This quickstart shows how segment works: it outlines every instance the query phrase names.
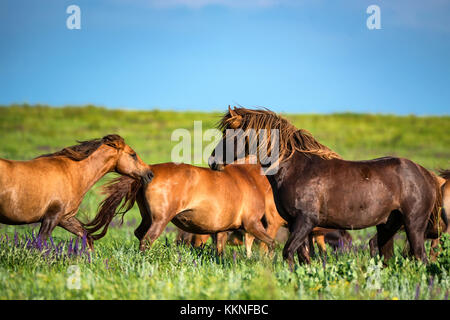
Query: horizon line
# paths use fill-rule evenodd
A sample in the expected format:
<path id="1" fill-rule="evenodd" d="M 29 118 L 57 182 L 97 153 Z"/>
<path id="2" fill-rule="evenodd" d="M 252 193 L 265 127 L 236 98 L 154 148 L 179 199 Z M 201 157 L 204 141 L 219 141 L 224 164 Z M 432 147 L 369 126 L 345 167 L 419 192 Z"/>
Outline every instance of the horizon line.
<path id="1" fill-rule="evenodd" d="M 15 107 L 43 107 L 59 109 L 66 108 L 83 108 L 92 107 L 102 109 L 110 110 L 129 111 L 134 112 L 143 111 L 182 112 L 205 113 L 223 113 L 222 109 L 211 109 L 207 111 L 200 109 L 184 107 L 128 107 L 126 106 L 114 107 L 98 104 L 87 103 L 81 104 L 74 104 L 54 105 L 43 103 L 35 103 L 31 104 L 26 102 L 20 103 L 13 102 L 8 104 L 0 104 L 0 108 Z M 370 115 L 390 116 L 407 117 L 411 116 L 420 117 L 450 117 L 450 113 L 417 114 L 413 112 L 407 113 L 387 113 L 383 112 L 355 111 L 347 110 L 345 111 L 332 111 L 328 112 L 318 111 L 293 112 L 275 111 L 276 113 L 288 115 L 337 115 L 341 114 Z M 254 106 L 252 107 L 247 107 L 252 109 L 261 108 L 261 106 Z M 223 110 L 227 111 L 228 105 L 223 108 Z M 273 111 L 272 109 L 268 108 L 268 109 Z"/>

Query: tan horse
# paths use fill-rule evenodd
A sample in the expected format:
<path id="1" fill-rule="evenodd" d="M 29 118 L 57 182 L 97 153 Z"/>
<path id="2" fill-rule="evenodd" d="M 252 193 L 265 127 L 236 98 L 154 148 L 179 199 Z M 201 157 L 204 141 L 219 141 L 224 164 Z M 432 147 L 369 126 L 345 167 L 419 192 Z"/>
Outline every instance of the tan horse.
<path id="1" fill-rule="evenodd" d="M 126 206 L 125 212 L 130 210 L 136 198 L 143 221 L 134 232 L 140 243 L 140 249 L 144 250 L 156 240 L 170 221 L 183 230 L 194 233 L 205 234 L 211 234 L 231 230 L 243 229 L 265 243 L 271 248 L 274 244 L 273 239 L 265 229 L 261 221 L 265 213 L 271 211 L 266 205 L 266 195 L 271 194 L 266 176 L 260 174 L 260 165 L 229 165 L 224 171 L 218 172 L 208 169 L 185 164 L 164 163 L 150 166 L 154 176 L 152 182 L 144 187 L 140 187 L 141 181 L 124 177 L 115 180 L 104 189 L 107 196 L 94 220 L 86 225 L 89 233 L 95 239 L 99 239 L 105 234 L 111 220 L 118 212 L 119 205 L 126 199 L 121 208 Z M 218 252 L 222 251 L 223 247 L 218 243 Z M 93 234 L 100 229 L 104 230 L 98 235 Z"/>
<path id="2" fill-rule="evenodd" d="M 148 182 L 151 178 L 151 172 L 148 167 L 124 141 L 119 135 L 108 135 L 103 138 L 82 142 L 78 145 L 65 148 L 59 152 L 40 156 L 30 161 L 17 161 L 0 159 L 0 223 L 16 225 L 41 222 L 39 235 L 44 241 L 49 236 L 55 227 L 59 226 L 78 236 L 82 237 L 86 232 L 79 220 L 75 216 L 86 192 L 101 178 L 109 172 L 115 172 Z M 88 238 L 89 248 L 93 248 L 92 239 Z"/>

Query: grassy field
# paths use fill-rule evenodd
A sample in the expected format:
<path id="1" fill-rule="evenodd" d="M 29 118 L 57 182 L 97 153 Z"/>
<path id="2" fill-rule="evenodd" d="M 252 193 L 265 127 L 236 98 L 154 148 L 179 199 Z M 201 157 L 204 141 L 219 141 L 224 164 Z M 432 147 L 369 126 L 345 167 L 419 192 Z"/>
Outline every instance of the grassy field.
<path id="1" fill-rule="evenodd" d="M 438 260 L 427 265 L 403 257 L 404 236 L 398 236 L 394 257 L 384 268 L 379 257 L 371 258 L 367 246 L 368 239 L 374 234 L 374 228 L 351 232 L 354 239 L 351 247 L 314 258 L 310 266 L 298 266 L 292 271 L 281 257 L 282 244 L 278 246 L 274 256 L 264 256 L 255 248 L 252 258 L 247 259 L 243 248 L 228 246 L 222 259 L 216 256 L 210 243 L 203 250 L 176 245 L 174 228 L 170 227 L 156 242 L 152 249 L 140 254 L 133 232 L 140 219 L 136 206 L 127 214 L 123 225 L 115 223 L 106 236 L 96 243 L 96 251 L 89 255 L 82 240 L 77 241 L 67 232 L 59 228 L 55 229 L 51 243 L 41 244 L 34 239 L 40 225 L 20 226 L 0 225 L 0 299 L 447 299 L 450 287 L 450 239 L 447 234 L 441 243 L 443 248 Z M 79 140 L 93 139 L 113 132 L 122 135 L 147 163 L 170 162 L 171 149 L 177 142 L 170 141 L 173 129 L 184 128 L 193 131 L 193 120 L 203 120 L 203 130 L 213 127 L 220 117 L 220 113 L 110 110 L 91 106 L 57 108 L 18 105 L 0 107 L 0 157 L 11 159 L 31 159 L 40 154 L 56 151 Z M 429 117 L 353 114 L 331 114 L 327 115 L 286 115 L 297 127 L 308 129 L 321 142 L 350 160 L 368 159 L 388 155 L 394 155 L 409 158 L 432 170 L 450 167 L 450 117 Z M 99 188 L 104 179 L 90 191 L 83 202 L 78 216 L 84 221 L 94 216 L 100 199 Z M 80 290 L 71 284 L 73 279 L 79 279 Z"/>

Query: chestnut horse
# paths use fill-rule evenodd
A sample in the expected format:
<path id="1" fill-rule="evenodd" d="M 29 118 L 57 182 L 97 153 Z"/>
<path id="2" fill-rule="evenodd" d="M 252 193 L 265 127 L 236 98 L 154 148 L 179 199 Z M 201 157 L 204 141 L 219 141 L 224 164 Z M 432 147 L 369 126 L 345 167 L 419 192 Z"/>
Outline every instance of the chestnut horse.
<path id="1" fill-rule="evenodd" d="M 82 237 L 86 232 L 79 220 L 75 217 L 85 194 L 96 182 L 106 174 L 112 171 L 148 182 L 151 177 L 151 172 L 148 167 L 124 141 L 119 135 L 108 135 L 103 138 L 82 142 L 78 145 L 68 147 L 56 153 L 43 155 L 28 161 L 19 161 L 0 159 L 0 223 L 15 225 L 41 222 L 39 237 L 44 240 L 49 236 L 55 227 L 59 226 L 76 235 Z M 93 248 L 92 238 L 88 238 L 89 248 Z"/>
<path id="2" fill-rule="evenodd" d="M 102 203 L 96 216 L 90 223 L 86 224 L 88 232 L 95 240 L 105 236 L 109 224 L 115 215 L 127 212 L 137 200 L 142 218 L 142 222 L 134 232 L 140 243 L 139 249 L 143 251 L 157 239 L 170 221 L 183 230 L 194 233 L 203 234 L 212 234 L 230 230 L 243 229 L 265 243 L 271 248 L 274 244 L 273 237 L 269 234 L 271 226 L 276 225 L 269 219 L 278 217 L 269 184 L 266 177 L 261 174 L 261 167 L 257 165 L 230 165 L 224 170 L 219 172 L 206 168 L 198 167 L 186 164 L 164 163 L 149 166 L 154 176 L 151 183 L 142 186 L 139 180 L 122 177 L 114 180 L 105 187 L 106 198 Z M 217 251 L 222 252 L 222 241 L 217 241 Z M 268 226 L 267 232 L 261 221 L 264 215 Z M 101 234 L 93 234 L 101 229 Z"/>
<path id="3" fill-rule="evenodd" d="M 257 150 L 264 158 L 258 158 L 258 162 L 271 174 L 267 176 L 272 186 L 275 202 L 279 213 L 289 224 L 290 236 L 283 250 L 283 256 L 291 265 L 294 261 L 294 255 L 296 251 L 300 261 L 311 261 L 304 242 L 315 227 L 346 229 L 361 229 L 377 225 L 377 240 L 380 253 L 386 259 L 390 259 L 393 237 L 403 224 L 414 258 L 427 261 L 424 245 L 425 232 L 431 215 L 440 218 L 441 192 L 437 180 L 432 173 L 408 159 L 393 157 L 387 157 L 365 161 L 347 161 L 331 150 L 317 141 L 308 131 L 296 128 L 285 119 L 268 110 L 252 110 L 244 108 L 230 109 L 220 121 L 219 128 L 223 130 L 223 140 L 218 144 L 222 149 L 230 140 L 238 139 L 238 145 L 245 146 L 244 151 L 234 148 L 231 162 L 248 156 L 248 150 Z M 230 160 L 216 158 L 214 151 L 209 161 L 210 167 L 214 169 L 219 164 Z M 279 140 L 273 143 L 271 137 L 263 133 L 277 130 Z M 280 154 L 275 163 L 265 164 L 269 154 Z M 246 139 L 248 132 L 254 132 L 259 141 Z M 277 165 L 276 173 L 272 170 Z"/>

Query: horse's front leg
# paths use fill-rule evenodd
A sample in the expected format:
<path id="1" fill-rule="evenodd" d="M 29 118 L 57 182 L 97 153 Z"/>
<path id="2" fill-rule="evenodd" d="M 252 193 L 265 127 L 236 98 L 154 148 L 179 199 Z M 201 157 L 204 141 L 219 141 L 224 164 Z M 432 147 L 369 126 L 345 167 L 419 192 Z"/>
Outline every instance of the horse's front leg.
<path id="1" fill-rule="evenodd" d="M 94 250 L 93 239 L 84 228 L 82 224 L 78 219 L 74 217 L 69 217 L 71 218 L 61 220 L 58 225 L 68 231 L 74 234 L 79 237 L 84 238 L 82 237 L 86 236 L 86 239 L 89 250 L 92 251 Z"/>
<path id="2" fill-rule="evenodd" d="M 308 244 L 307 239 L 308 235 L 312 232 L 313 228 L 317 226 L 318 222 L 317 215 L 313 213 L 309 213 L 297 212 L 294 222 L 289 226 L 290 231 L 290 235 L 287 241 L 283 250 L 283 256 L 288 262 L 292 266 L 294 262 L 294 254 L 304 243 Z M 305 259 L 308 264 L 310 259 Z M 309 252 L 308 255 L 309 258 Z"/>

